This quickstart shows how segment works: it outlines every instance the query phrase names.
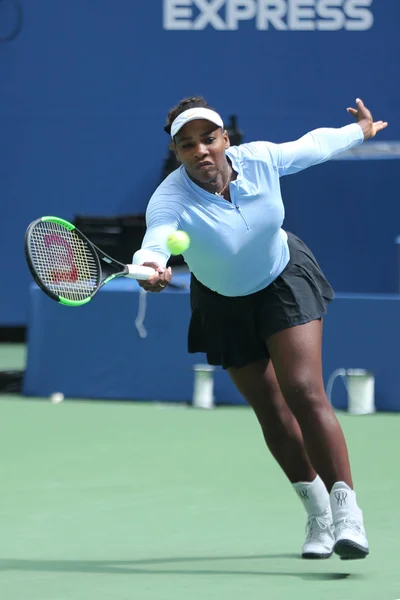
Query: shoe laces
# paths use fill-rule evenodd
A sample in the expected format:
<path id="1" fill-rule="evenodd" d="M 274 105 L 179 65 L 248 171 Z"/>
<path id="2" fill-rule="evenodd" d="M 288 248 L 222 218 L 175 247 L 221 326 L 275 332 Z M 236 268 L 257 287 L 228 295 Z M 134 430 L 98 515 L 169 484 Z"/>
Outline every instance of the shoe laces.
<path id="1" fill-rule="evenodd" d="M 363 525 L 361 521 L 349 516 L 341 520 L 336 524 L 335 523 L 335 527 L 336 533 L 344 529 L 349 529 L 359 534 L 365 535 L 364 529 Z"/>
<path id="2" fill-rule="evenodd" d="M 307 540 L 315 538 L 320 539 L 326 536 L 327 533 L 332 533 L 333 527 L 330 515 L 328 511 L 324 514 L 319 516 L 309 516 L 306 525 L 306 538 Z"/>

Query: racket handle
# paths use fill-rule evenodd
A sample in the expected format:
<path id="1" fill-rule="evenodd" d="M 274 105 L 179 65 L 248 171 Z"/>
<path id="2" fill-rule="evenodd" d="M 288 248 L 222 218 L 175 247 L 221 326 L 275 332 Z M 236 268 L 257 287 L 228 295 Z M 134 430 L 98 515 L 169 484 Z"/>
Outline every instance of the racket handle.
<path id="1" fill-rule="evenodd" d="M 135 279 L 140 280 L 146 280 L 153 276 L 157 272 L 151 267 L 143 266 L 131 264 L 126 265 L 128 272 L 126 277 Z"/>

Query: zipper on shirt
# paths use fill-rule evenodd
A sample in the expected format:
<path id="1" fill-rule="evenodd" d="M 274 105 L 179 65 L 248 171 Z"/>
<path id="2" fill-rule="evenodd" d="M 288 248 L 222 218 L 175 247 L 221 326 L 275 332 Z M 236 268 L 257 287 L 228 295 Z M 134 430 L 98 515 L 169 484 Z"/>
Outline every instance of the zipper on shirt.
<path id="1" fill-rule="evenodd" d="M 244 215 L 241 211 L 238 205 L 236 204 L 234 204 L 234 206 L 238 213 L 241 217 L 243 221 L 245 224 L 247 231 L 250 231 L 250 229 L 247 221 Z"/>

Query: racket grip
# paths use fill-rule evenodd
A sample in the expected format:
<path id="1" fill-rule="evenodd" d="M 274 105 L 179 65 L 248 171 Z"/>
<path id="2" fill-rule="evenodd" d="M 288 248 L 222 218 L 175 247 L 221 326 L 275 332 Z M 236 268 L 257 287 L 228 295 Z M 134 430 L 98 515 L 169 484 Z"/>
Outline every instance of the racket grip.
<path id="1" fill-rule="evenodd" d="M 140 280 L 146 280 L 153 276 L 156 272 L 152 267 L 136 265 L 134 264 L 128 264 L 126 266 L 128 270 L 126 277 L 135 279 Z"/>

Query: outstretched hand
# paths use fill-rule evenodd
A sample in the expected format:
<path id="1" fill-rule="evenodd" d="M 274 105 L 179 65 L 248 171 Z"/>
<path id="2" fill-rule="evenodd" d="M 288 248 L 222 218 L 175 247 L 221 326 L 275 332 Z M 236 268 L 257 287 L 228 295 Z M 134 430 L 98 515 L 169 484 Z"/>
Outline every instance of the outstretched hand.
<path id="1" fill-rule="evenodd" d="M 347 110 L 355 119 L 362 129 L 364 134 L 364 140 L 366 140 L 375 137 L 376 134 L 387 127 L 389 123 L 382 121 L 378 121 L 374 122 L 371 112 L 368 110 L 361 99 L 357 98 L 356 101 L 357 108 L 347 108 Z"/>

